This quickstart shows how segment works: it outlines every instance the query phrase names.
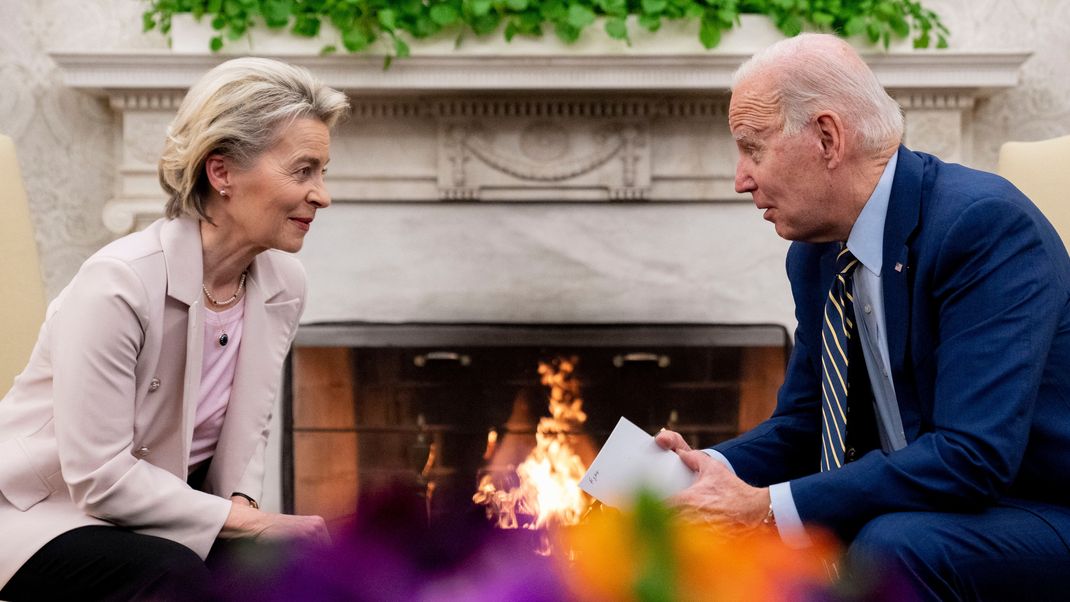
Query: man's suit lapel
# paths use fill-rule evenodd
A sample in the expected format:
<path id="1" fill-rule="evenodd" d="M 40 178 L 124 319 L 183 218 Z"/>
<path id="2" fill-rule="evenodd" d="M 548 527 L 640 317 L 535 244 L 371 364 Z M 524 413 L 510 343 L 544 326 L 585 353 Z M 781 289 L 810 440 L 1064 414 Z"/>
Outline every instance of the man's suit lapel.
<path id="1" fill-rule="evenodd" d="M 910 306 L 914 268 L 911 250 L 912 236 L 918 226 L 924 186 L 925 163 L 923 159 L 900 145 L 885 226 L 883 254 L 882 283 L 884 296 L 886 329 L 889 357 L 898 399 L 901 407 L 907 393 L 903 388 L 908 381 L 906 365 L 911 324 Z M 908 425 L 910 413 L 904 412 L 903 419 L 906 432 L 911 433 L 913 425 Z"/>

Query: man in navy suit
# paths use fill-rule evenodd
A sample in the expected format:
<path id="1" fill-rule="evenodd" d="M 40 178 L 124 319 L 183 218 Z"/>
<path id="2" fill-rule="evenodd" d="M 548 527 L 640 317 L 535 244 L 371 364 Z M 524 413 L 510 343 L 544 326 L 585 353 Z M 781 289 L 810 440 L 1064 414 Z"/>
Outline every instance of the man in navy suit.
<path id="1" fill-rule="evenodd" d="M 926 600 L 1065 598 L 1070 565 L 1070 257 L 1051 225 L 1025 196 L 1004 179 L 901 147 L 902 113 L 857 53 L 845 41 L 826 35 L 804 35 L 778 43 L 756 55 L 736 72 L 728 120 L 739 150 L 735 188 L 749 193 L 780 236 L 793 241 L 786 260 L 798 321 L 793 352 L 773 416 L 748 433 L 703 452 L 691 451 L 676 432 L 660 432 L 657 443 L 676 452 L 699 475 L 695 484 L 672 500 L 683 512 L 707 521 L 754 527 L 773 524 L 788 544 L 807 546 L 811 524 L 832 531 L 850 544 L 847 561 L 876 560 L 896 567 Z M 844 247 L 858 260 L 845 277 L 854 310 L 840 313 L 857 332 L 843 349 L 847 374 L 830 377 L 828 316 L 836 258 Z M 840 432 L 828 415 L 831 382 L 844 384 L 847 400 Z"/>

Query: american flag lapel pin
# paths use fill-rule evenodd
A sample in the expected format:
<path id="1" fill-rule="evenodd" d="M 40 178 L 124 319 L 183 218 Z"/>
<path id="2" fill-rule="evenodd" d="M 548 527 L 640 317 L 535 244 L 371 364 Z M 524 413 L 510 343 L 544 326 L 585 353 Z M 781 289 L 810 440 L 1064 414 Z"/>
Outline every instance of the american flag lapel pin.
<path id="1" fill-rule="evenodd" d="M 897 262 L 894 267 L 895 272 L 902 272 L 903 268 L 903 264 L 901 262 Z"/>

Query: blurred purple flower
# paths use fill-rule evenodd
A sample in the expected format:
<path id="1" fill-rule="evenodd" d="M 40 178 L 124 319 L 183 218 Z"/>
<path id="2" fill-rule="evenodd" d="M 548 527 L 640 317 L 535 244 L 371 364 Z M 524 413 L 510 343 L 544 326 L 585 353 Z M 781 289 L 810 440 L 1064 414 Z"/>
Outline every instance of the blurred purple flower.
<path id="1" fill-rule="evenodd" d="M 231 550 L 224 565 L 218 569 L 217 600 L 222 602 L 254 599 L 270 601 L 350 601 L 359 602 L 414 601 L 429 602 L 464 601 L 556 602 L 567 597 L 553 560 L 534 554 L 535 540 L 531 531 L 503 531 L 493 528 L 480 507 L 454 513 L 429 523 L 421 500 L 407 489 L 398 488 L 363 497 L 352 520 L 335 531 L 334 543 L 323 548 L 306 545 L 257 545 Z"/>

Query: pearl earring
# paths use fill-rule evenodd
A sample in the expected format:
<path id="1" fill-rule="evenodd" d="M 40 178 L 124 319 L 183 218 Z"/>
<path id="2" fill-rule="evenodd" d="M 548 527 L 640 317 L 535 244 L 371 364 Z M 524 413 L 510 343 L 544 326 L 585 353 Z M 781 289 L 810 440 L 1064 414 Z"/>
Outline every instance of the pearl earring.
<path id="1" fill-rule="evenodd" d="M 224 197 L 228 196 L 227 195 L 227 191 L 226 190 L 221 188 L 220 190 L 219 188 L 219 194 Z"/>

